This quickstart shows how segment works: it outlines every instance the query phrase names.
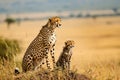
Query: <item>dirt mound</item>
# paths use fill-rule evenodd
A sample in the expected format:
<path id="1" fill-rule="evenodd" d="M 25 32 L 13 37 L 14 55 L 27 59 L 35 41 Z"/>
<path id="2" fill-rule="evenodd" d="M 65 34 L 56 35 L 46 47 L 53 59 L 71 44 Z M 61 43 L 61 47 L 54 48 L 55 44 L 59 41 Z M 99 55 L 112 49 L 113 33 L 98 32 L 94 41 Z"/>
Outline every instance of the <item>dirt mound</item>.
<path id="1" fill-rule="evenodd" d="M 47 71 L 33 71 L 25 73 L 21 74 L 23 73 L 17 75 L 17 76 L 14 77 L 14 80 L 91 80 L 85 75 L 76 73 L 71 71 L 68 75 L 68 73 L 65 72 L 67 71 L 61 71 L 55 70 L 57 71 L 51 71 L 53 72 Z"/>

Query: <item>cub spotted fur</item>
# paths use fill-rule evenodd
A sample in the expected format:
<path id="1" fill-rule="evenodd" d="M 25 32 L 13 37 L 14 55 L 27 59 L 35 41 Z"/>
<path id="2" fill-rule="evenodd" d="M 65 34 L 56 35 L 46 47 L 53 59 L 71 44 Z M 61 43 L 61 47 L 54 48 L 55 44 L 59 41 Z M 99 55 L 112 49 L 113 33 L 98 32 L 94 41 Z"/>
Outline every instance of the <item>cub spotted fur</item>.
<path id="1" fill-rule="evenodd" d="M 63 50 L 56 64 L 57 66 L 62 68 L 64 70 L 65 69 L 70 70 L 70 62 L 72 54 L 72 49 L 74 46 L 75 42 L 73 40 L 69 40 L 65 42 L 65 47 L 64 45 Z"/>

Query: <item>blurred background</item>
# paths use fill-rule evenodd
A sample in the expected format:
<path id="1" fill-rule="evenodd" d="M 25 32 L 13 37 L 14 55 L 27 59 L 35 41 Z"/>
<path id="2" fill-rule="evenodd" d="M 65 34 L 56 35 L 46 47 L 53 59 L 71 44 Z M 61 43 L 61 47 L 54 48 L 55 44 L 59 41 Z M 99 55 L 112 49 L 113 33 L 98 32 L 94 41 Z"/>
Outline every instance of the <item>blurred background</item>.
<path id="1" fill-rule="evenodd" d="M 46 24 L 49 18 L 53 16 L 60 16 L 62 20 L 62 27 L 57 29 L 56 30 L 57 39 L 55 51 L 56 60 L 56 62 L 62 50 L 62 49 L 66 40 L 74 40 L 76 44 L 73 50 L 73 54 L 71 62 L 71 69 L 73 69 L 77 70 L 77 72 L 85 74 L 93 80 L 120 80 L 120 0 L 67 0 L 16 0 L 0 0 L 0 35 L 1 41 L 7 40 L 5 39 L 12 40 L 17 40 L 17 46 L 15 49 L 14 53 L 16 52 L 17 54 L 16 48 L 20 51 L 19 49 L 21 48 L 21 52 L 15 56 L 15 60 L 16 66 L 18 66 L 21 70 L 21 64 L 22 58 L 27 48 L 32 40 L 36 37 L 40 30 L 42 26 Z M 1 55 L 6 53 L 7 52 L 3 51 L 5 47 L 1 46 L 0 56 L 5 57 L 6 60 L 6 55 Z M 5 46 L 6 46 L 6 42 L 5 41 Z M 5 48 L 6 51 L 8 49 L 6 48 Z M 19 41 L 19 45 L 18 47 L 18 43 Z M 3 46 L 3 42 L 0 45 L 2 44 Z M 12 52 L 9 53 L 12 54 Z M 7 57 L 9 57 L 8 54 Z"/>
<path id="2" fill-rule="evenodd" d="M 109 15 L 114 16 L 115 14 L 119 15 L 120 9 L 119 11 L 120 6 L 119 5 L 120 1 L 118 0 L 104 0 L 106 1 L 102 0 L 74 0 L 76 1 L 70 0 L 69 1 L 63 0 L 58 1 L 56 0 L 24 0 L 26 1 L 22 0 L 0 0 L 0 13 L 1 21 L 7 17 L 12 17 L 16 19 L 24 20 L 33 19 L 37 20 L 46 18 L 52 16 L 56 15 L 67 18 L 70 17 L 80 17 L 97 16 L 105 16 Z"/>

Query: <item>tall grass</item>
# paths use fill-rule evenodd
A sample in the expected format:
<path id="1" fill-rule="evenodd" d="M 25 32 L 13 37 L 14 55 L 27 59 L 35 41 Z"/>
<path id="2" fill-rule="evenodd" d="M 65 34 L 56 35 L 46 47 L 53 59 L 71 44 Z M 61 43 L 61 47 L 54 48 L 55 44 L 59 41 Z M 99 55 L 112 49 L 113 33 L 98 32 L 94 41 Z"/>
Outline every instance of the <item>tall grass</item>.
<path id="1" fill-rule="evenodd" d="M 47 71 L 46 69 L 42 69 L 35 71 L 24 73 L 20 73 L 19 75 L 15 76 L 14 73 L 14 56 L 18 54 L 21 50 L 19 44 L 19 42 L 15 40 L 10 40 L 2 38 L 0 38 L 0 80 L 89 80 L 89 77 L 92 80 L 120 80 L 120 58 L 107 61 L 99 61 L 99 60 L 94 63 L 87 64 L 89 65 L 85 67 L 82 73 L 82 74 L 78 74 L 74 69 L 69 75 L 65 72 L 67 71 L 58 70 L 58 69 L 51 72 Z M 19 65 L 20 69 L 21 67 L 21 62 L 17 62 L 16 66 L 17 65 Z M 82 75 L 83 73 L 85 75 Z"/>
<path id="2" fill-rule="evenodd" d="M 112 60 L 108 62 L 104 61 L 105 62 L 102 61 L 90 64 L 83 70 L 85 70 L 84 74 L 85 74 L 90 78 L 92 79 L 90 80 L 120 80 L 120 67 L 119 63 L 120 61 L 118 60 Z"/>
<path id="3" fill-rule="evenodd" d="M 12 40 L 1 38 L 0 39 L 0 56 L 1 60 L 4 60 L 11 61 L 15 58 L 13 57 L 17 55 L 15 54 L 18 54 L 21 50 L 21 49 L 17 40 Z"/>
<path id="4" fill-rule="evenodd" d="M 0 80 L 12 80 L 13 79 L 14 65 L 14 58 L 19 52 L 20 54 L 21 49 L 19 45 L 19 42 L 17 40 L 13 40 L 5 39 L 1 37 L 0 38 Z"/>

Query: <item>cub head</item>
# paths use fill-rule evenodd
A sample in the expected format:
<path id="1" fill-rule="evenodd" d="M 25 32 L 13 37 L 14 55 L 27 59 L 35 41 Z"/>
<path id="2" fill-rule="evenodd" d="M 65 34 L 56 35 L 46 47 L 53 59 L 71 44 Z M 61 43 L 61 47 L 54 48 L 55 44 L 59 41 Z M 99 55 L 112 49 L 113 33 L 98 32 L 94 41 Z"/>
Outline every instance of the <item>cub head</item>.
<path id="1" fill-rule="evenodd" d="M 65 47 L 72 48 L 74 47 L 75 43 L 73 40 L 67 40 L 65 43 Z"/>
<path id="2" fill-rule="evenodd" d="M 55 29 L 57 27 L 61 27 L 61 18 L 56 16 L 51 18 L 50 18 L 48 22 L 51 28 Z"/>

